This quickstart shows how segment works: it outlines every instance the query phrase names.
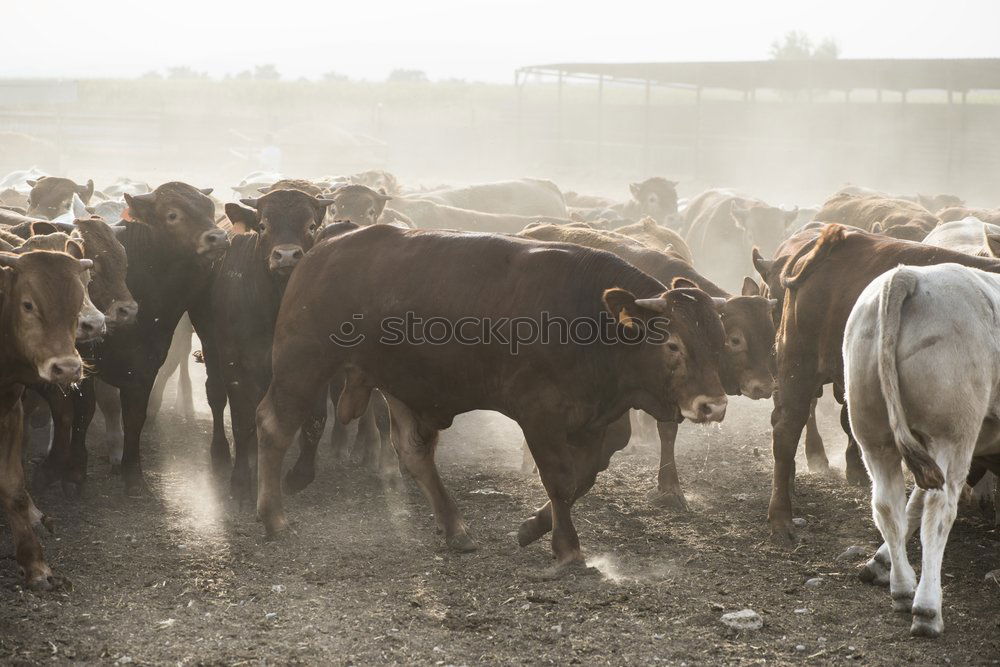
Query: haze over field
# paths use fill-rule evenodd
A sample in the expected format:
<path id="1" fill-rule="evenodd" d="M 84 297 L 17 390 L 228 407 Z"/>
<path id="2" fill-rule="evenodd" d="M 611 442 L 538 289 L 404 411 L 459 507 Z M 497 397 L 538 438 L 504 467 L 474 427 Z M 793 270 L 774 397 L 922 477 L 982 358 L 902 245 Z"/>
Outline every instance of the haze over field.
<path id="1" fill-rule="evenodd" d="M 274 63 L 284 78 L 319 77 L 331 70 L 353 78 L 382 80 L 395 68 L 423 69 L 431 79 L 457 78 L 480 81 L 509 82 L 516 66 L 548 62 L 599 61 L 743 60 L 767 58 L 770 41 L 792 30 L 801 30 L 817 39 L 835 38 L 844 58 L 941 58 L 998 56 L 996 29 L 1000 22 L 1000 4 L 994 0 L 959 0 L 932 7 L 906 0 L 843 0 L 837 3 L 791 0 L 745 3 L 714 0 L 680 3 L 623 0 L 612 5 L 571 0 L 430 0 L 416 4 L 407 0 L 382 0 L 376 3 L 285 2 L 260 12 L 253 5 L 177 0 L 152 11 L 142 4 L 123 0 L 96 0 L 85 3 L 8 3 L 4 10 L 7 25 L 28 27 L 5 32 L 5 52 L 18 55 L 0 63 L 0 77 L 130 77 L 183 64 L 216 77 L 233 74 L 259 63 Z"/>

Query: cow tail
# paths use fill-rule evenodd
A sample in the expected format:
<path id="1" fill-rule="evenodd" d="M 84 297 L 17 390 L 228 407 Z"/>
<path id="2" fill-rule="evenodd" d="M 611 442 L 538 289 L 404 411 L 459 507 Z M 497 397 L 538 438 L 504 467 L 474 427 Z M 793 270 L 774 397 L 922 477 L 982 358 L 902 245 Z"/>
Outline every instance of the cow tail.
<path id="1" fill-rule="evenodd" d="M 786 265 L 786 271 L 781 277 L 781 284 L 787 289 L 797 289 L 809 277 L 826 256 L 845 239 L 847 230 L 842 224 L 828 224 L 814 242 L 804 245 L 791 259 Z"/>
<path id="2" fill-rule="evenodd" d="M 896 446 L 919 487 L 925 489 L 941 489 L 944 482 L 943 473 L 928 451 L 925 443 L 914 434 L 909 427 L 902 405 L 897 364 L 897 352 L 902 308 L 905 301 L 917 288 L 917 277 L 913 271 L 901 267 L 893 272 L 883 287 L 879 302 L 879 329 L 878 370 L 883 398 L 886 405 L 889 423 Z"/>

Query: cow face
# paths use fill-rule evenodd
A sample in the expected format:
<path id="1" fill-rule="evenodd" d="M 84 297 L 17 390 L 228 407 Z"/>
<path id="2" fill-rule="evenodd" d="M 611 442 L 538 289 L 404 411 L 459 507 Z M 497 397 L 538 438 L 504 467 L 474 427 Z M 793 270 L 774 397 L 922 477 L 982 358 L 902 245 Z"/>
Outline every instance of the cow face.
<path id="1" fill-rule="evenodd" d="M 400 190 L 398 182 L 394 175 L 383 170 L 369 170 L 348 176 L 348 181 L 350 184 L 366 186 L 371 189 L 384 194 L 395 195 L 400 194 Z"/>
<path id="2" fill-rule="evenodd" d="M 352 222 L 360 226 L 366 226 L 376 224 L 383 211 L 386 204 L 392 197 L 364 185 L 346 185 L 335 190 L 330 196 L 334 203 L 332 211 L 333 222 Z"/>
<path id="3" fill-rule="evenodd" d="M 88 203 L 94 192 L 94 184 L 92 180 L 88 180 L 86 185 L 78 185 L 70 179 L 51 177 L 42 177 L 37 180 L 26 181 L 32 188 L 28 196 L 28 205 L 26 215 L 34 218 L 53 219 L 71 210 L 74 193 L 78 195 L 84 204 Z"/>
<path id="4" fill-rule="evenodd" d="M 640 183 L 630 183 L 630 190 L 633 200 L 637 203 L 642 216 L 649 216 L 661 224 L 666 224 L 668 220 L 678 216 L 678 199 L 676 189 L 677 182 L 672 181 L 659 177 L 652 177 Z"/>
<path id="5" fill-rule="evenodd" d="M 43 381 L 65 386 L 79 381 L 82 377 L 83 365 L 75 346 L 78 320 L 85 295 L 82 274 L 93 265 L 89 260 L 82 260 L 63 252 L 31 251 L 21 255 L 0 254 L 0 287 L 3 303 L 0 325 L 9 337 L 8 352 L 16 355 L 32 369 L 25 381 Z"/>
<path id="6" fill-rule="evenodd" d="M 126 285 L 127 267 L 127 258 L 125 250 L 114 234 L 112 228 L 99 218 L 93 218 L 76 220 L 74 224 L 83 243 L 84 257 L 93 261 L 92 279 L 88 287 L 88 293 L 95 306 L 104 313 L 107 326 L 109 330 L 132 324 L 135 320 L 138 312 L 138 305 Z"/>
<path id="7" fill-rule="evenodd" d="M 745 278 L 741 295 L 726 300 L 719 310 L 726 336 L 720 376 L 727 395 L 741 394 L 754 400 L 769 398 L 774 390 L 774 355 L 775 327 L 772 310 L 776 302 L 761 295 L 761 289 L 751 278 Z"/>
<path id="8" fill-rule="evenodd" d="M 141 195 L 124 195 L 127 204 L 129 217 L 134 223 L 145 224 L 152 229 L 155 239 L 165 253 L 176 255 L 196 255 L 208 261 L 214 260 L 230 246 L 226 233 L 215 225 L 214 219 L 215 211 L 214 204 L 208 196 L 213 191 L 209 188 L 200 190 L 181 182 L 170 182 L 160 186 L 150 193 Z"/>
<path id="9" fill-rule="evenodd" d="M 625 329 L 644 328 L 651 332 L 666 329 L 667 335 L 640 343 L 636 351 L 639 356 L 637 366 L 631 369 L 643 389 L 660 401 L 676 403 L 684 417 L 696 422 L 721 421 L 725 414 L 727 398 L 719 377 L 719 367 L 725 339 L 725 332 L 716 310 L 717 304 L 712 298 L 686 281 L 675 281 L 676 287 L 655 298 L 637 299 L 628 291 L 618 288 L 607 290 L 604 294 L 605 305 Z"/>
<path id="10" fill-rule="evenodd" d="M 780 208 L 763 205 L 752 205 L 748 207 L 739 206 L 734 203 L 732 210 L 732 216 L 736 226 L 746 234 L 751 245 L 756 246 L 769 253 L 773 252 L 785 237 L 787 228 L 795 222 L 798 212 L 798 207 L 791 211 L 786 211 Z"/>
<path id="11" fill-rule="evenodd" d="M 262 248 L 268 259 L 268 268 L 274 276 L 286 278 L 312 245 L 326 214 L 327 207 L 333 204 L 333 200 L 311 196 L 299 190 L 275 190 L 257 199 L 242 199 L 243 206 L 231 203 L 226 205 L 226 214 L 236 227 L 259 234 Z"/>

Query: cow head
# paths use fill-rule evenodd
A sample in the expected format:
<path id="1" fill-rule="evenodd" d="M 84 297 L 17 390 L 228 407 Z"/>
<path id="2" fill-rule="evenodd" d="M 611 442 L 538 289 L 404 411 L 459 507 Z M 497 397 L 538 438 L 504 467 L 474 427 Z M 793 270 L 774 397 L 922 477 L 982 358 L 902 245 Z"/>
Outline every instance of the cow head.
<path id="1" fill-rule="evenodd" d="M 334 202 L 332 212 L 333 222 L 352 222 L 361 226 L 373 225 L 377 222 L 383 211 L 386 204 L 393 197 L 364 185 L 345 185 L 336 189 L 329 196 Z"/>
<path id="2" fill-rule="evenodd" d="M 918 203 L 932 213 L 938 213 L 947 208 L 956 207 L 965 207 L 965 202 L 960 197 L 948 194 L 940 194 L 931 196 L 918 194 L 917 199 Z"/>
<path id="3" fill-rule="evenodd" d="M 899 224 L 888 226 L 876 221 L 872 226 L 871 233 L 876 234 L 880 234 L 892 238 L 917 242 L 922 242 L 929 232 L 920 225 L 915 222 L 908 222 L 905 224 Z"/>
<path id="4" fill-rule="evenodd" d="M 750 244 L 761 248 L 767 252 L 773 252 L 778 246 L 787 234 L 787 228 L 795 222 L 798 214 L 798 207 L 790 211 L 760 203 L 752 203 L 747 206 L 741 205 L 734 199 L 730 204 L 730 212 L 735 225 L 744 232 Z"/>
<path id="5" fill-rule="evenodd" d="M 80 259 L 64 252 L 32 251 L 20 255 L 0 254 L 0 289 L 3 304 L 0 325 L 9 336 L 6 353 L 15 355 L 33 370 L 25 381 L 44 381 L 64 386 L 80 381 L 84 367 L 75 346 L 78 321 L 85 294 L 82 274 L 93 265 L 90 261 Z"/>
<path id="6" fill-rule="evenodd" d="M 127 256 L 124 248 L 116 237 L 112 228 L 101 218 L 93 217 L 88 219 L 79 219 L 74 221 L 77 232 L 83 243 L 84 257 L 93 261 L 92 280 L 88 287 L 89 296 L 96 306 L 104 313 L 107 325 L 110 330 L 131 324 L 135 321 L 138 311 L 138 305 L 126 284 L 127 270 Z"/>
<path id="7" fill-rule="evenodd" d="M 768 298 L 772 306 L 772 319 L 776 327 L 780 322 L 783 297 L 785 289 L 781 283 L 781 275 L 784 264 L 787 258 L 783 258 L 779 260 L 766 260 L 755 246 L 752 251 L 752 261 L 756 270 L 763 280 L 758 289 L 761 296 Z"/>
<path id="8" fill-rule="evenodd" d="M 748 276 L 744 281 L 742 295 L 729 298 L 718 309 L 726 335 L 725 349 L 722 358 L 721 379 L 726 392 L 731 395 L 741 394 L 753 400 L 769 398 L 774 390 L 774 357 L 775 327 L 772 310 L 776 302 L 763 296 L 759 285 Z"/>
<path id="9" fill-rule="evenodd" d="M 268 259 L 268 267 L 272 274 L 281 277 L 287 277 L 308 250 L 312 247 L 317 232 L 323 223 L 327 207 L 333 204 L 333 200 L 311 196 L 299 190 L 275 190 L 256 199 L 242 199 L 242 205 L 232 203 L 226 204 L 226 213 L 236 228 L 259 234 L 263 251 Z"/>
<path id="10" fill-rule="evenodd" d="M 16 255 L 36 251 L 64 252 L 78 259 L 84 259 L 84 251 L 78 239 L 74 239 L 64 232 L 57 229 L 51 224 L 44 222 L 36 222 L 31 225 L 32 235 L 13 251 Z M 93 303 L 89 293 L 94 271 L 90 269 L 82 274 L 81 279 L 86 289 L 78 321 L 76 339 L 78 343 L 86 343 L 98 339 L 106 330 L 106 320 L 100 309 Z"/>
<path id="11" fill-rule="evenodd" d="M 394 195 L 400 194 L 400 188 L 396 177 L 392 174 L 383 170 L 370 170 L 354 174 L 348 177 L 348 183 L 356 185 L 362 185 L 385 194 Z"/>
<path id="12" fill-rule="evenodd" d="M 139 195 L 124 195 L 128 207 L 128 216 L 134 224 L 145 224 L 151 229 L 155 240 L 165 253 L 176 255 L 196 255 L 210 261 L 215 259 L 230 246 L 226 233 L 215 225 L 215 210 L 213 202 L 209 197 L 213 189 L 198 189 L 181 182 L 169 182 L 158 187 L 151 193 Z"/>
<path id="13" fill-rule="evenodd" d="M 26 181 L 32 188 L 28 196 L 28 205 L 26 215 L 34 218 L 53 219 L 71 210 L 74 193 L 78 195 L 84 204 L 88 203 L 94 192 L 94 184 L 92 180 L 88 180 L 86 185 L 78 185 L 70 179 L 53 177 L 41 177 L 36 180 Z"/>
<path id="14" fill-rule="evenodd" d="M 630 192 L 634 201 L 638 204 L 641 215 L 651 217 L 659 223 L 663 224 L 678 215 L 678 198 L 676 190 L 677 182 L 658 177 L 653 177 L 644 181 L 630 184 Z"/>
<path id="15" fill-rule="evenodd" d="M 642 342 L 634 348 L 639 357 L 636 365 L 627 371 L 636 374 L 634 381 L 659 404 L 668 400 L 678 406 L 684 417 L 696 422 L 721 421 L 726 412 L 727 398 L 719 377 L 719 367 L 725 339 L 725 332 L 717 312 L 718 304 L 711 297 L 680 278 L 671 289 L 654 298 L 636 299 L 632 293 L 618 287 L 604 291 L 604 303 L 623 329 L 622 335 L 643 334 Z"/>

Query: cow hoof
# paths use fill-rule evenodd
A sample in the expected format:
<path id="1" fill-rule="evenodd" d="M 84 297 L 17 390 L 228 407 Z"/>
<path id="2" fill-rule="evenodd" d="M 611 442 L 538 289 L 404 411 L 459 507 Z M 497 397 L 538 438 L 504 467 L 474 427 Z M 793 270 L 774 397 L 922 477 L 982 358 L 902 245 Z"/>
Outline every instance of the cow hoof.
<path id="1" fill-rule="evenodd" d="M 907 592 L 899 592 L 891 594 L 893 605 L 893 610 L 898 613 L 910 614 L 913 606 L 914 593 L 912 590 Z"/>
<path id="2" fill-rule="evenodd" d="M 654 507 L 669 509 L 680 511 L 687 511 L 688 509 L 685 498 L 682 492 L 666 491 L 662 491 L 658 489 L 654 489 L 647 494 L 647 498 Z"/>
<path id="3" fill-rule="evenodd" d="M 296 467 L 294 467 L 286 473 L 284 480 L 284 489 L 286 493 L 293 495 L 306 488 L 314 480 L 315 474 L 315 470 L 301 470 Z"/>
<path id="4" fill-rule="evenodd" d="M 824 475 L 832 475 L 832 471 L 827 458 L 821 458 L 807 459 L 808 469 L 811 474 Z"/>
<path id="5" fill-rule="evenodd" d="M 772 523 L 770 536 L 771 542 L 778 546 L 787 548 L 794 546 L 796 542 L 796 535 L 792 527 L 791 523 L 786 524 L 782 523 L 778 524 Z"/>
<path id="6" fill-rule="evenodd" d="M 546 532 L 539 526 L 536 518 L 533 517 L 524 521 L 518 529 L 517 539 L 520 547 L 525 547 L 540 539 Z"/>
<path id="7" fill-rule="evenodd" d="M 943 621 L 940 615 L 936 610 L 919 607 L 912 608 L 913 619 L 910 631 L 912 636 L 931 638 L 938 638 L 941 634 L 943 630 Z"/>
<path id="8" fill-rule="evenodd" d="M 877 557 L 871 559 L 863 566 L 858 575 L 860 580 L 865 583 L 872 585 L 885 586 L 889 585 L 890 568 L 880 562 Z"/>
<path id="9" fill-rule="evenodd" d="M 112 463 L 110 467 L 110 475 L 117 476 L 121 475 L 121 463 Z"/>
<path id="10" fill-rule="evenodd" d="M 846 479 L 847 483 L 854 486 L 865 487 L 869 484 L 869 479 L 865 469 L 858 470 L 848 467 L 846 471 Z"/>
<path id="11" fill-rule="evenodd" d="M 77 500 L 81 498 L 82 494 L 82 483 L 71 481 L 63 481 L 61 484 L 62 491 L 65 498 L 72 500 Z"/>
<path id="12" fill-rule="evenodd" d="M 60 576 L 49 573 L 35 575 L 28 582 L 28 588 L 35 592 L 48 592 L 58 590 L 64 588 L 70 589 L 71 585 L 69 581 Z"/>
<path id="13" fill-rule="evenodd" d="M 474 540 L 465 532 L 460 532 L 446 538 L 446 544 L 450 550 L 461 553 L 466 553 L 478 550 L 478 546 Z"/>
<path id="14" fill-rule="evenodd" d="M 149 495 L 149 488 L 141 473 L 136 475 L 123 474 L 124 484 L 124 492 L 127 497 L 136 498 L 140 498 Z"/>

